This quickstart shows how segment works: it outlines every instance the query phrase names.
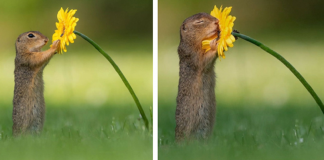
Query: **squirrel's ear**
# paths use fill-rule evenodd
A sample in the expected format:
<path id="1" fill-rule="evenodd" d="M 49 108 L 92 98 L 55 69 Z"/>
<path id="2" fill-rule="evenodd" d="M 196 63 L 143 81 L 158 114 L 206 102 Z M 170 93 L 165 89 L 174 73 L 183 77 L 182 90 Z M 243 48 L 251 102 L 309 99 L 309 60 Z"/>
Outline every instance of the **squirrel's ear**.
<path id="1" fill-rule="evenodd" d="M 186 31 L 185 24 L 181 24 L 183 25 L 181 27 L 183 31 Z"/>

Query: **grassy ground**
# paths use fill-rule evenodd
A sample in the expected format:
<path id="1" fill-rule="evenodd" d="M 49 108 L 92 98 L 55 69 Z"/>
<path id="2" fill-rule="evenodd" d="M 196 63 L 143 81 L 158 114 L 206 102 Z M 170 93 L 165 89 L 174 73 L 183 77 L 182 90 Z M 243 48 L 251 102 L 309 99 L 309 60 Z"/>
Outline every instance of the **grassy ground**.
<path id="1" fill-rule="evenodd" d="M 257 109 L 248 108 L 247 106 L 234 108 L 229 106 L 219 105 L 217 114 L 216 123 L 213 134 L 209 140 L 205 142 L 193 142 L 180 145 L 175 144 L 174 139 L 174 130 L 175 126 L 174 115 L 174 109 L 160 109 L 158 112 L 167 113 L 171 116 L 160 116 L 159 121 L 159 159 L 212 159 L 303 159 L 320 159 L 324 157 L 321 149 L 324 147 L 324 119 L 322 114 L 316 106 L 312 106 L 312 108 L 307 108 L 292 106 L 281 109 L 269 108 L 262 107 Z"/>
<path id="2" fill-rule="evenodd" d="M 0 159 L 4 159 L 8 160 L 13 159 L 56 159 L 74 159 L 78 160 L 87 159 L 152 159 L 152 133 L 146 130 L 131 96 L 117 74 L 108 62 L 96 51 L 91 48 L 80 50 L 74 49 L 72 45 L 68 52 L 61 55 L 56 55 L 51 61 L 44 71 L 46 111 L 46 120 L 43 132 L 40 136 L 34 137 L 12 138 L 11 133 L 12 120 L 11 122 L 12 107 L 13 87 L 14 52 L 10 52 L 0 55 L 0 71 L 3 75 L 0 80 Z M 149 109 L 152 105 L 152 52 L 148 50 L 119 51 L 117 55 L 117 53 L 106 48 L 104 48 L 112 57 L 119 66 L 132 86 L 140 101 L 150 121 Z"/>
<path id="3" fill-rule="evenodd" d="M 215 68 L 217 77 L 216 83 L 217 119 L 212 136 L 205 142 L 192 142 L 180 145 L 175 144 L 174 140 L 175 118 L 175 112 L 178 78 L 178 59 L 176 50 L 178 42 L 163 42 L 159 50 L 159 159 L 163 160 L 170 159 L 281 159 L 322 159 L 324 155 L 322 151 L 324 144 L 324 117 L 321 111 L 307 91 L 288 69 L 277 60 L 260 49 L 242 40 L 238 40 L 226 54 L 226 59 L 217 60 Z M 324 75 L 322 62 L 324 58 L 322 41 L 313 42 L 290 39 L 281 39 L 280 43 L 276 40 L 253 37 L 260 40 L 268 46 L 283 55 L 301 73 L 314 89 L 322 100 L 324 99 L 324 86 L 322 82 Z"/>
<path id="4" fill-rule="evenodd" d="M 151 159 L 152 155 L 152 137 L 150 133 L 146 131 L 142 123 L 139 119 L 136 109 L 116 109 L 102 107 L 100 108 L 70 108 L 67 106 L 64 108 L 49 108 L 53 106 L 48 106 L 45 126 L 42 134 L 38 137 L 29 137 L 13 138 L 11 135 L 11 108 L 1 108 L 0 117 L 1 117 L 0 134 L 0 147 L 1 159 L 51 159 L 55 160 L 60 159 L 73 159 L 77 160 L 84 159 L 104 159 L 108 158 L 115 159 Z"/>

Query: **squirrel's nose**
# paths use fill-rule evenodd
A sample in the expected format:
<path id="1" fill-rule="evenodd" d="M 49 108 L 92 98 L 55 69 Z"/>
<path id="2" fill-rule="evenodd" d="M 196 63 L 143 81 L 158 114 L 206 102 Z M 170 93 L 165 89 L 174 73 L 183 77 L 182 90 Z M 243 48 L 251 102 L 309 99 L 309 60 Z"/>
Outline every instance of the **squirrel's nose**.
<path id="1" fill-rule="evenodd" d="M 45 44 L 47 44 L 48 40 L 47 38 L 45 39 L 44 40 Z"/>
<path id="2" fill-rule="evenodd" d="M 217 19 L 214 24 L 217 24 L 215 25 L 219 24 L 219 20 Z"/>

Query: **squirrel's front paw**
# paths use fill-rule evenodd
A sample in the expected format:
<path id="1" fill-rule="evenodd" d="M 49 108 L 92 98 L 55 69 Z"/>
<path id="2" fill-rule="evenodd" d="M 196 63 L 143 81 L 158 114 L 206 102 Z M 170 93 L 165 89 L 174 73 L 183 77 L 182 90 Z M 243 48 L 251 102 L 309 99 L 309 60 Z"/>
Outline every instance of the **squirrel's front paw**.
<path id="1" fill-rule="evenodd" d="M 56 50 L 58 49 L 60 42 L 60 40 L 55 40 L 57 41 L 54 41 L 51 47 L 52 48 Z"/>
<path id="2" fill-rule="evenodd" d="M 218 46 L 217 39 L 215 39 L 211 41 L 210 44 L 211 49 L 210 52 L 212 52 L 214 55 L 215 53 L 216 55 Z"/>
<path id="3" fill-rule="evenodd" d="M 57 53 L 59 48 L 60 40 L 57 40 L 53 42 L 51 46 L 51 49 L 55 50 L 54 53 L 55 55 Z"/>

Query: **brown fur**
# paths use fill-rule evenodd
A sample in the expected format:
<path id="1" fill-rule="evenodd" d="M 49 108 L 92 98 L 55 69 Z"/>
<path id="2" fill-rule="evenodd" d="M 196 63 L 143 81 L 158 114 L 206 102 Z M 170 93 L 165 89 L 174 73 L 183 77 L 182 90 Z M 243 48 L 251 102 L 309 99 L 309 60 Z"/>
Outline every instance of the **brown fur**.
<path id="1" fill-rule="evenodd" d="M 215 77 L 214 66 L 217 55 L 217 47 L 216 40 L 211 41 L 211 50 L 205 53 L 205 52 L 202 48 L 202 42 L 204 39 L 208 39 L 212 37 L 217 37 L 219 33 L 218 19 L 215 18 L 205 13 L 199 13 L 186 19 L 181 26 L 180 31 L 180 43 L 178 49 L 178 53 L 180 61 L 180 69 L 179 76 L 180 76 L 178 88 L 177 104 L 176 113 L 176 124 L 175 135 L 178 142 L 184 139 L 188 139 L 192 138 L 199 139 L 204 139 L 208 137 L 212 131 L 215 119 L 216 105 L 215 94 L 214 90 L 215 86 Z"/>
<path id="2" fill-rule="evenodd" d="M 15 68 L 14 72 L 15 78 L 15 83 L 13 103 L 13 111 L 12 115 L 13 123 L 13 135 L 17 136 L 18 135 L 28 133 L 34 133 L 38 134 L 42 130 L 44 122 L 45 108 L 44 93 L 43 70 L 51 58 L 55 53 L 59 44 L 58 41 L 53 42 L 53 46 L 49 49 L 42 52 L 41 49 L 48 41 L 48 38 L 37 31 L 29 31 L 31 32 L 26 32 L 20 35 L 16 41 L 16 49 Z M 36 37 L 28 37 L 29 34 L 32 34 Z"/>

